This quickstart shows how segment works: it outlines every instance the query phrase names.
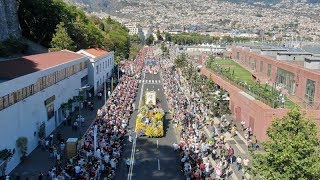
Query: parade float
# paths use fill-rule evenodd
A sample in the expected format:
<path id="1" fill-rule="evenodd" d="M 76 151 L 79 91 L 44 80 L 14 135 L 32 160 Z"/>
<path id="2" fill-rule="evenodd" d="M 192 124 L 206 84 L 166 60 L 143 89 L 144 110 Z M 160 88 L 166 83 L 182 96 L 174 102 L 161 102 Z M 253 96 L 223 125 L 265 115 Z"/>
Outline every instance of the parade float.
<path id="1" fill-rule="evenodd" d="M 140 106 L 139 113 L 136 120 L 136 126 L 135 130 L 139 135 L 143 135 L 147 136 L 151 138 L 156 137 L 161 137 L 164 135 L 163 124 L 164 111 L 160 107 L 156 105 L 156 92 L 154 91 L 149 91 L 145 93 L 145 100 L 144 105 Z"/>

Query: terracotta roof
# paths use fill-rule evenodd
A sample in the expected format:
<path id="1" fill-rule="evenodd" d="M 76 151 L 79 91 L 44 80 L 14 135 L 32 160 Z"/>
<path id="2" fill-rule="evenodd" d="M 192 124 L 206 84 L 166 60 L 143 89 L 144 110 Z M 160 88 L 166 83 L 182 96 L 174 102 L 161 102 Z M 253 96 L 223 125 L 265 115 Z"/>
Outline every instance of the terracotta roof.
<path id="1" fill-rule="evenodd" d="M 80 55 L 73 52 L 63 50 L 63 51 L 45 53 L 41 54 L 26 56 L 24 56 L 20 58 L 10 60 L 0 61 L 0 78 L 5 79 L 11 79 L 19 77 L 28 74 L 38 71 L 50 68 L 51 67 L 75 60 L 84 57 Z"/>
<path id="2" fill-rule="evenodd" d="M 91 49 L 87 49 L 83 50 L 90 54 L 96 57 L 102 56 L 103 55 L 108 54 L 108 51 L 102 50 L 104 49 L 96 48 L 92 48 Z"/>

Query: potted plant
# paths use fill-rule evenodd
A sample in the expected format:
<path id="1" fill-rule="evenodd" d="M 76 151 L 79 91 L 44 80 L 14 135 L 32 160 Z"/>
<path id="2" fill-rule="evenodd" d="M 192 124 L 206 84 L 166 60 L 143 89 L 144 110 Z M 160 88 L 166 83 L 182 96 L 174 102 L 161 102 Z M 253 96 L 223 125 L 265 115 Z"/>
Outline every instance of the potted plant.
<path id="1" fill-rule="evenodd" d="M 2 167 L 1 171 L 2 169 L 1 174 L 5 175 L 3 174 L 6 174 L 6 169 L 7 163 L 12 157 L 14 153 L 14 150 L 6 149 L 4 149 L 0 151 L 0 160 L 6 161 L 4 163 L 3 169 Z"/>
<path id="2" fill-rule="evenodd" d="M 20 159 L 22 162 L 26 159 L 27 151 L 27 147 L 28 141 L 27 137 L 20 137 L 16 140 L 16 144 L 20 151 L 21 155 Z"/>
<path id="3" fill-rule="evenodd" d="M 42 122 L 40 126 L 39 125 L 38 134 L 39 139 L 42 139 L 46 137 L 46 126 L 45 122 Z"/>

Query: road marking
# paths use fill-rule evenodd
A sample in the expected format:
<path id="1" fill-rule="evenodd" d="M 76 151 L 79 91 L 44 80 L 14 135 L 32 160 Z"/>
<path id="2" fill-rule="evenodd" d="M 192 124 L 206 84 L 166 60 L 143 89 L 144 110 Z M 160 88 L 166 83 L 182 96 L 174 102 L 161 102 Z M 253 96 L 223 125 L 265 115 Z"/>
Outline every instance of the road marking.
<path id="1" fill-rule="evenodd" d="M 160 160 L 158 158 L 158 170 L 160 170 Z"/>
<path id="2" fill-rule="evenodd" d="M 244 142 L 245 142 L 246 145 L 248 145 L 247 139 L 246 141 L 245 138 L 243 138 L 241 134 L 237 131 L 236 132 L 237 136 Z"/>
<path id="3" fill-rule="evenodd" d="M 231 140 L 233 140 L 237 143 L 233 144 L 238 148 L 241 153 L 246 154 L 245 150 L 242 148 L 234 138 L 232 138 L 231 134 L 228 132 L 225 133 L 226 137 L 225 139 L 228 140 L 226 139 Z"/>
<path id="4" fill-rule="evenodd" d="M 157 141 L 157 149 L 158 147 L 158 139 Z"/>
<path id="5" fill-rule="evenodd" d="M 134 159 L 136 144 L 136 137 L 133 142 L 131 154 L 130 161 L 130 166 L 128 174 L 128 176 L 127 180 L 131 180 L 132 178 L 133 167 L 134 163 Z M 136 136 L 137 138 L 137 133 Z"/>

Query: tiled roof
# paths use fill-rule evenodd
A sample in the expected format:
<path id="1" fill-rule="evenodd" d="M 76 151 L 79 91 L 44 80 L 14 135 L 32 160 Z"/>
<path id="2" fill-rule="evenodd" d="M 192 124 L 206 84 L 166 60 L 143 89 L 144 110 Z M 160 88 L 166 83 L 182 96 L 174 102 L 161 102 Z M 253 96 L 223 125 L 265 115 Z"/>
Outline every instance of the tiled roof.
<path id="1" fill-rule="evenodd" d="M 90 54 L 96 57 L 98 57 L 103 55 L 108 54 L 108 51 L 102 50 L 104 49 L 96 48 L 93 48 L 89 49 L 83 50 Z"/>
<path id="2" fill-rule="evenodd" d="M 38 71 L 46 69 L 78 59 L 84 57 L 79 54 L 69 51 L 64 50 L 62 51 L 45 53 L 41 54 L 26 56 L 24 56 L 20 58 L 10 60 L 0 61 L 0 78 L 3 79 L 11 79 L 19 77 L 28 74 Z"/>

